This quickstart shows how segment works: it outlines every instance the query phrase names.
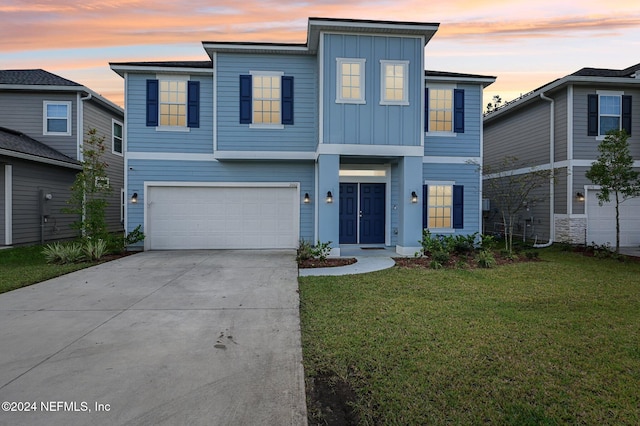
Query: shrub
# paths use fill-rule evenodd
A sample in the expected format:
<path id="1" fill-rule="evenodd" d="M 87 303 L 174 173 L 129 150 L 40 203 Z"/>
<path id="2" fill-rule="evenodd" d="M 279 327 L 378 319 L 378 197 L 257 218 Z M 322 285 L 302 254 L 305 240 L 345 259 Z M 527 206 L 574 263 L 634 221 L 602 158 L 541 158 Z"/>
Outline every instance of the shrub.
<path id="1" fill-rule="evenodd" d="M 312 247 L 311 243 L 303 239 L 301 239 L 298 246 L 296 260 L 299 263 L 312 258 Z"/>
<path id="2" fill-rule="evenodd" d="M 479 267 L 484 268 L 491 268 L 495 266 L 496 262 L 492 252 L 491 252 L 487 250 L 482 250 L 478 253 L 477 258 L 477 260 Z"/>
<path id="3" fill-rule="evenodd" d="M 439 262 L 434 259 L 435 260 L 431 260 L 430 264 L 430 268 L 433 269 L 442 269 L 443 267 L 443 265 Z"/>
<path id="4" fill-rule="evenodd" d="M 491 235 L 481 235 L 480 238 L 480 247 L 483 249 L 488 250 L 492 250 L 496 248 L 498 244 L 497 238 L 495 236 Z"/>
<path id="5" fill-rule="evenodd" d="M 445 251 L 437 251 L 432 254 L 433 261 L 434 260 L 442 265 L 446 264 L 450 259 L 451 257 L 449 253 Z"/>
<path id="6" fill-rule="evenodd" d="M 532 251 L 527 251 L 525 252 L 525 256 L 529 259 L 535 259 L 539 258 L 539 252 L 530 250 Z"/>
<path id="7" fill-rule="evenodd" d="M 44 247 L 43 251 L 47 263 L 66 264 L 75 263 L 84 259 L 84 254 L 82 245 L 79 243 L 65 243 L 55 242 Z"/>
<path id="8" fill-rule="evenodd" d="M 319 240 L 316 245 L 317 246 L 312 247 L 311 251 L 312 257 L 321 261 L 325 261 L 331 250 L 330 244 L 333 242 L 329 241 L 322 244 Z"/>
<path id="9" fill-rule="evenodd" d="M 89 238 L 84 241 L 82 248 L 85 255 L 88 260 L 94 261 L 98 260 L 107 253 L 107 242 L 102 239 L 95 239 Z"/>

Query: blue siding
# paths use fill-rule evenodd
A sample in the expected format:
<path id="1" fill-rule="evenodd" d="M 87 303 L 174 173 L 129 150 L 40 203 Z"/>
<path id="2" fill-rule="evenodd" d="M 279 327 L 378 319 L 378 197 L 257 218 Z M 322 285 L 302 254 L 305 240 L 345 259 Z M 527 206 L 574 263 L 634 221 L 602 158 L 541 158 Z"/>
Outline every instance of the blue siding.
<path id="1" fill-rule="evenodd" d="M 314 198 L 315 185 L 314 176 L 314 164 L 310 162 L 254 162 L 250 163 L 230 162 L 174 161 L 147 160 L 130 160 L 128 165 L 134 169 L 129 172 L 128 181 L 129 188 L 128 193 L 138 192 L 138 204 L 128 204 L 128 231 L 132 230 L 139 225 L 143 225 L 144 219 L 144 181 L 208 182 L 299 182 L 301 196 L 307 192 Z M 305 204 L 300 200 L 300 237 L 310 241 L 313 240 L 315 203 Z"/>
<path id="2" fill-rule="evenodd" d="M 191 81 L 200 81 L 200 127 L 178 132 L 174 131 L 157 131 L 155 126 L 146 126 L 146 79 L 156 79 L 156 74 L 129 74 L 127 108 L 128 119 L 127 126 L 127 148 L 129 152 L 148 152 L 213 153 L 213 82 L 211 76 L 191 76 Z"/>
<path id="3" fill-rule="evenodd" d="M 318 93 L 317 62 L 315 56 L 291 55 L 238 54 L 218 53 L 216 66 L 217 80 L 217 106 L 218 110 L 217 125 L 217 150 L 244 151 L 315 151 L 317 145 L 318 123 Z M 239 75 L 248 75 L 250 71 L 282 71 L 285 76 L 294 76 L 294 113 L 295 125 L 286 125 L 284 129 L 250 129 L 248 124 L 240 124 L 239 109 Z"/>
<path id="4" fill-rule="evenodd" d="M 420 146 L 421 141 L 421 99 L 423 92 L 423 65 L 421 60 L 423 49 L 421 39 L 411 38 L 355 35 L 326 34 L 324 38 L 323 68 L 324 86 L 323 91 L 324 143 L 341 144 L 358 144 Z M 336 104 L 336 58 L 365 58 L 365 104 Z M 380 105 L 381 93 L 381 67 L 380 60 L 409 60 L 409 106 Z"/>
<path id="5" fill-rule="evenodd" d="M 457 89 L 464 89 L 465 104 L 464 123 L 464 133 L 457 133 L 454 137 L 426 135 L 425 139 L 425 156 L 455 156 L 480 157 L 480 145 L 482 110 L 482 85 L 457 84 Z"/>
<path id="6" fill-rule="evenodd" d="M 480 210 L 480 186 L 479 174 L 477 166 L 472 164 L 423 164 L 423 170 L 424 180 L 431 181 L 454 181 L 456 185 L 464 185 L 464 228 L 460 229 L 455 229 L 455 234 L 471 234 L 475 232 L 481 232 L 479 220 Z"/>

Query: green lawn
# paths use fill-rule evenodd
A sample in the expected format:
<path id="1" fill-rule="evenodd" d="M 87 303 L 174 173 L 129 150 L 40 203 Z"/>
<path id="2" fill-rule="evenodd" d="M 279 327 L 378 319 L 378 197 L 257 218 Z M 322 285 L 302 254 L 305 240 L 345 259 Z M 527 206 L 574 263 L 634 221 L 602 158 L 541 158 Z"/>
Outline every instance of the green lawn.
<path id="1" fill-rule="evenodd" d="M 93 263 L 82 263 L 66 265 L 51 265 L 46 263 L 42 250 L 43 246 L 39 245 L 35 246 L 21 247 L 0 250 L 0 293 L 2 293 L 33 284 L 93 265 Z"/>
<path id="2" fill-rule="evenodd" d="M 551 249 L 541 253 L 542 261 L 509 265 L 487 270 L 412 270 L 396 268 L 375 273 L 338 277 L 300 277 L 301 316 L 304 364 L 308 384 L 311 378 L 331 374 L 347 381 L 357 394 L 356 410 L 362 424 L 492 424 L 525 425 L 582 424 L 640 424 L 640 263 L 590 258 L 578 254 Z"/>

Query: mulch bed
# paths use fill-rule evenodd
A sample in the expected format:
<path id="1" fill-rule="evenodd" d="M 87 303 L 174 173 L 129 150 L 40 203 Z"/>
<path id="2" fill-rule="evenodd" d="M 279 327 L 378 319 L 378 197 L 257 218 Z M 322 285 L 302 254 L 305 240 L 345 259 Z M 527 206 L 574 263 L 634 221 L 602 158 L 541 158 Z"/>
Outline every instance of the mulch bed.
<path id="1" fill-rule="evenodd" d="M 443 265 L 443 269 L 475 269 L 479 268 L 478 264 L 473 254 L 465 256 L 452 253 L 449 261 Z M 431 269 L 430 265 L 433 260 L 431 256 L 425 256 L 421 257 L 393 257 L 397 267 L 410 269 L 421 268 Z M 495 266 L 527 262 L 537 262 L 542 260 L 538 258 L 529 258 L 523 254 L 515 255 L 513 259 L 506 258 L 494 251 Z"/>
<path id="2" fill-rule="evenodd" d="M 299 268 L 316 268 L 333 267 L 344 266 L 356 263 L 356 258 L 328 258 L 323 261 L 316 259 L 308 259 L 304 261 L 299 262 Z"/>

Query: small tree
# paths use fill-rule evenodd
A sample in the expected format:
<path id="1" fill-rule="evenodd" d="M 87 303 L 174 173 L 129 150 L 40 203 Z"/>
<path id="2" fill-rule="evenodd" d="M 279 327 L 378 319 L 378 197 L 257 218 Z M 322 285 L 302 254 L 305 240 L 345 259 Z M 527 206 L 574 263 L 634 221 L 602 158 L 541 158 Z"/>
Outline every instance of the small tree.
<path id="1" fill-rule="evenodd" d="M 487 114 L 491 112 L 495 111 L 499 108 L 502 103 L 502 98 L 498 95 L 494 95 L 492 99 L 493 99 L 493 103 L 489 102 L 486 107 L 486 112 Z"/>
<path id="2" fill-rule="evenodd" d="M 108 165 L 102 158 L 105 151 L 104 136 L 98 137 L 96 129 L 90 129 L 82 146 L 83 159 L 82 164 L 82 171 L 77 174 L 71 189 L 71 198 L 67 201 L 68 207 L 63 210 L 64 212 L 79 215 L 81 219 L 71 224 L 72 228 L 79 230 L 83 238 L 107 240 L 108 232 L 105 214 L 105 210 L 108 203 L 106 198 L 111 192 L 106 173 Z"/>
<path id="3" fill-rule="evenodd" d="M 633 159 L 630 153 L 628 141 L 628 135 L 625 130 L 613 130 L 608 133 L 598 147 L 600 154 L 597 159 L 586 173 L 587 178 L 600 187 L 597 197 L 601 206 L 606 202 L 609 202 L 612 194 L 615 198 L 616 242 L 616 253 L 619 253 L 620 239 L 619 207 L 621 203 L 630 198 L 640 196 L 640 173 L 633 170 Z"/>
<path id="4" fill-rule="evenodd" d="M 554 170 L 539 170 L 534 167 L 525 173 L 516 173 L 515 170 L 524 168 L 516 157 L 506 156 L 498 165 L 485 167 L 482 171 L 488 194 L 500 213 L 504 230 L 505 248 L 509 255 L 513 255 L 513 238 L 515 225 L 520 212 L 529 206 L 545 199 L 550 195 L 535 195 L 536 190 L 554 180 Z"/>

